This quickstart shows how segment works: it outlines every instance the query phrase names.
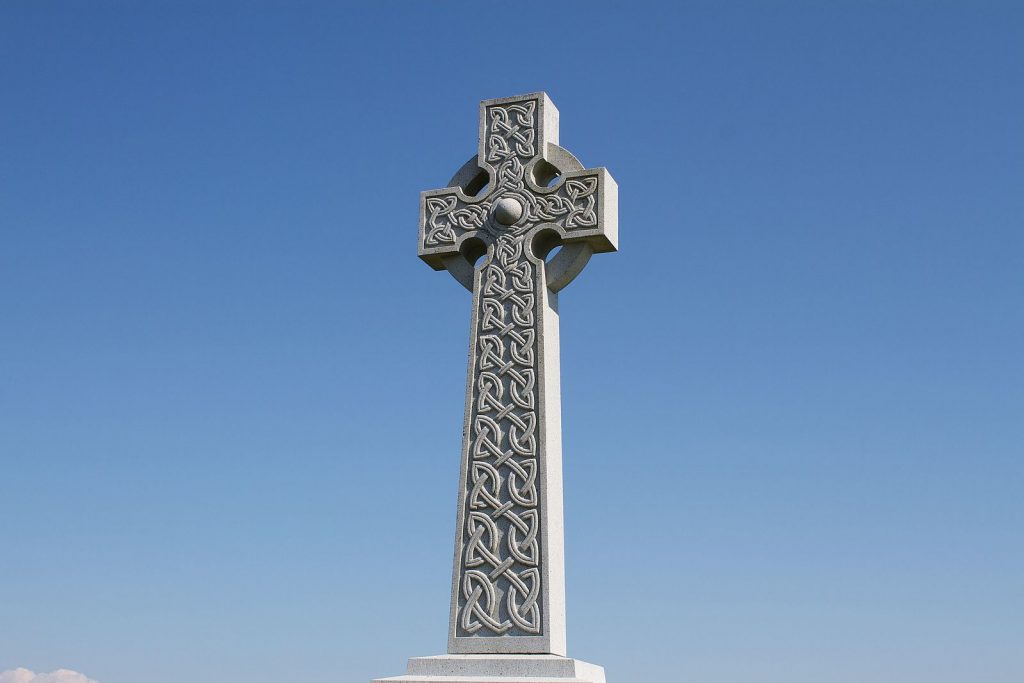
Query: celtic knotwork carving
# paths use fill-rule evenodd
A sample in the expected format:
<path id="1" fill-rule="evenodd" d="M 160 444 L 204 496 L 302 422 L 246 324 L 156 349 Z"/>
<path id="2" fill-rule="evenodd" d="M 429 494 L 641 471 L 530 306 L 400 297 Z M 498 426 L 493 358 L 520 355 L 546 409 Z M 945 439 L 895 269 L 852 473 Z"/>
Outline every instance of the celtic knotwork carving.
<path id="1" fill-rule="evenodd" d="M 519 414 L 512 413 L 509 417 L 509 424 L 508 435 L 509 445 L 516 454 L 529 457 L 535 455 L 536 449 L 536 412 L 530 411 Z"/>
<path id="2" fill-rule="evenodd" d="M 478 567 L 486 562 L 494 566 L 500 565 L 502 561 L 498 557 L 500 538 L 500 533 L 495 523 L 488 515 L 477 512 L 471 512 L 469 516 L 468 527 L 470 538 L 467 544 L 466 555 L 466 567 Z M 486 469 L 482 479 L 486 482 L 492 473 L 497 474 L 491 467 Z M 498 480 L 494 478 L 493 483 L 497 486 Z"/>
<path id="3" fill-rule="evenodd" d="M 455 244 L 460 233 L 484 227 L 490 206 L 488 202 L 477 204 L 468 204 L 459 201 L 455 194 L 445 196 L 431 197 L 426 199 L 426 232 L 424 240 L 427 246 L 436 246 L 444 244 Z"/>
<path id="4" fill-rule="evenodd" d="M 474 458 L 494 457 L 499 459 L 504 456 L 504 452 L 499 445 L 503 436 L 503 431 L 496 420 L 486 415 L 477 415 L 473 421 L 474 440 L 472 453 Z"/>
<path id="5" fill-rule="evenodd" d="M 597 218 L 595 210 L 595 193 L 598 187 L 597 177 L 566 179 L 563 189 L 571 202 L 573 207 L 566 218 L 565 223 L 565 228 L 582 227 L 591 227 L 597 225 Z"/>
<path id="6" fill-rule="evenodd" d="M 512 625 L 506 620 L 499 620 L 498 613 L 500 602 L 494 585 L 485 573 L 477 570 L 466 570 L 463 576 L 463 592 L 462 596 L 464 601 L 460 623 L 461 629 L 470 634 L 474 633 L 482 628 L 486 628 L 497 634 L 504 634 Z"/>
<path id="7" fill-rule="evenodd" d="M 488 108 L 487 161 L 500 161 L 514 155 L 528 159 L 532 158 L 536 153 L 536 118 L 537 104 L 534 100 L 522 103 L 496 106 Z"/>
<path id="8" fill-rule="evenodd" d="M 599 185 L 597 176 L 584 176 L 566 179 L 554 193 L 536 197 L 536 201 L 530 204 L 530 218 L 535 221 L 555 223 L 569 230 L 576 228 L 592 228 L 598 225 L 597 205 L 596 198 Z"/>
<path id="9" fill-rule="evenodd" d="M 497 174 L 499 185 L 505 188 L 521 188 L 525 186 L 524 166 L 518 157 L 511 157 L 499 166 Z"/>
<path id="10" fill-rule="evenodd" d="M 508 609 L 509 615 L 516 626 L 525 631 L 531 633 L 539 633 L 539 608 L 537 601 L 540 591 L 540 573 L 535 567 L 517 574 L 509 573 L 509 580 L 510 588 L 508 596 Z"/>
<path id="11" fill-rule="evenodd" d="M 536 462 L 532 460 L 525 460 L 520 462 L 510 461 L 510 471 L 508 479 L 508 491 L 513 501 L 523 506 L 532 507 L 537 504 L 537 492 L 536 481 L 537 471 Z M 535 511 L 531 511 L 525 515 L 535 519 Z"/>
<path id="12" fill-rule="evenodd" d="M 541 575 L 539 569 L 541 559 L 538 427 L 537 273 L 526 253 L 523 236 L 508 232 L 496 237 L 492 254 L 480 273 L 480 292 L 477 303 L 476 366 L 472 387 L 466 500 L 458 628 L 461 634 L 534 635 L 541 633 Z M 505 177 L 516 178 L 515 171 Z M 514 112 L 526 116 L 531 112 Z"/>

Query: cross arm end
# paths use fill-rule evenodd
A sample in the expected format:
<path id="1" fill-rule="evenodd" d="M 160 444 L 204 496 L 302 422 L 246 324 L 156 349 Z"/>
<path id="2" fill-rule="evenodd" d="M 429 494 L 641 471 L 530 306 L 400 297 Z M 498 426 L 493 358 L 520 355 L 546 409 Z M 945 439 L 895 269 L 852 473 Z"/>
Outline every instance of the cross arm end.
<path id="1" fill-rule="evenodd" d="M 618 186 L 606 168 L 597 168 L 566 172 L 560 183 L 538 197 L 537 215 L 540 220 L 558 227 L 564 241 L 570 243 L 587 242 L 595 253 L 615 252 L 618 248 Z"/>
<path id="2" fill-rule="evenodd" d="M 461 254 L 466 241 L 474 237 L 486 221 L 489 205 L 486 201 L 479 201 L 474 197 L 468 197 L 459 187 L 425 191 L 421 193 L 419 229 L 418 256 L 435 270 L 442 270 L 446 268 L 445 259 Z"/>

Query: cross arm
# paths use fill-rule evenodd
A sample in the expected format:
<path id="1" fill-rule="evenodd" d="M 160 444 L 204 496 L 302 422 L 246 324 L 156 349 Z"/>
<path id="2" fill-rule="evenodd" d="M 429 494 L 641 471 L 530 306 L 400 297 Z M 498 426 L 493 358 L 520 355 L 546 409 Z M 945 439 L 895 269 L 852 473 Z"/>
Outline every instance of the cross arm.
<path id="1" fill-rule="evenodd" d="M 466 195 L 459 186 L 421 192 L 420 204 L 418 256 L 436 270 L 446 269 L 446 260 L 459 255 L 466 240 L 475 236 L 486 224 L 491 201 Z"/>
<path id="2" fill-rule="evenodd" d="M 585 242 L 597 253 L 617 251 L 618 245 L 617 216 L 617 184 L 604 167 L 566 172 L 555 187 L 542 189 L 535 194 L 535 200 L 530 208 L 531 220 L 555 227 L 566 244 Z"/>

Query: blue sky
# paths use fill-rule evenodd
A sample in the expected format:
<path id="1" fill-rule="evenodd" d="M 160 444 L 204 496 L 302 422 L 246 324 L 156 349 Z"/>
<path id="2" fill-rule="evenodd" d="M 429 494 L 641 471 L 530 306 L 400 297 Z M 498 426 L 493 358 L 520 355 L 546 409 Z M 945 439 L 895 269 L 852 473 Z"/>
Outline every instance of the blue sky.
<path id="1" fill-rule="evenodd" d="M 545 89 L 561 111 L 561 142 L 589 166 L 606 166 L 620 185 L 620 254 L 598 256 L 560 298 L 570 655 L 605 665 L 610 681 L 689 680 L 707 683 L 1018 683 L 1024 679 L 1024 360 L 1024 11 L 1010 3 L 332 4 L 7 2 L 0 6 L 0 549 L 0 669 L 75 669 L 102 683 L 276 683 L 283 680 L 354 681 L 402 673 L 405 657 L 444 652 L 469 315 L 468 293 L 415 258 L 418 192 L 441 186 L 475 149 L 478 100 Z"/>

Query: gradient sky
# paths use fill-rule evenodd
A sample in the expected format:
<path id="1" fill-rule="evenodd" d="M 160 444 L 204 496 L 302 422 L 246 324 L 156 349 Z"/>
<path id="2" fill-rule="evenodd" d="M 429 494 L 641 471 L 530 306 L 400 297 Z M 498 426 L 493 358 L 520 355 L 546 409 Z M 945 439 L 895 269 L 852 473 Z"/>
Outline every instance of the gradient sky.
<path id="1" fill-rule="evenodd" d="M 714 683 L 1021 683 L 1024 667 L 1024 11 L 1019 3 L 461 3 L 243 3 L 3 2 L 0 17 L 0 669 L 75 669 L 102 683 L 362 682 L 403 672 L 405 657 L 445 651 L 470 296 L 415 257 L 418 192 L 441 186 L 475 150 L 478 100 L 545 89 L 561 111 L 561 142 L 589 166 L 606 166 L 619 183 L 621 253 L 597 256 L 561 297 L 569 655 L 605 665 L 611 683 L 675 680 Z"/>

